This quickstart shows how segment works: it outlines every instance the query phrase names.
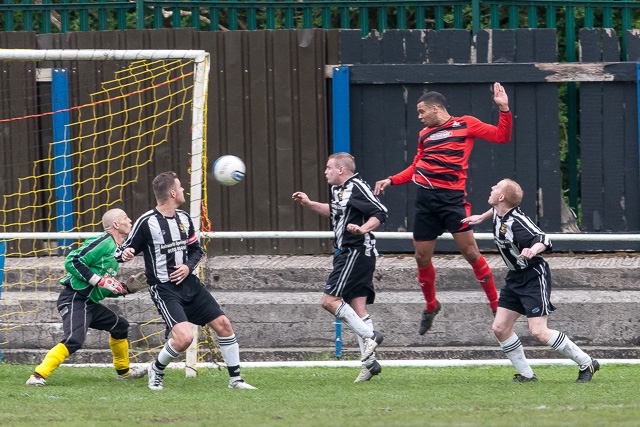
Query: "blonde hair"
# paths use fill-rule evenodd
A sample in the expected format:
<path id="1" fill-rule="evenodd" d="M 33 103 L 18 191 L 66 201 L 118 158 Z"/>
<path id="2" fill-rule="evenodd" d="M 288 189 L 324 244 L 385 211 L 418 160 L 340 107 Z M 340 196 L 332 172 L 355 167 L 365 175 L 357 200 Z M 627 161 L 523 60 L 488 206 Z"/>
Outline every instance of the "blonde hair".
<path id="1" fill-rule="evenodd" d="M 351 173 L 355 173 L 356 166 L 355 163 L 355 158 L 351 154 L 344 152 L 335 153 L 330 155 L 328 159 L 334 159 L 337 166 L 341 166 L 348 170 Z"/>
<path id="2" fill-rule="evenodd" d="M 514 207 L 520 204 L 523 198 L 523 191 L 518 183 L 510 179 L 506 178 L 502 180 L 504 181 L 503 190 L 503 194 L 505 198 L 505 203 L 509 205 L 510 207 Z"/>

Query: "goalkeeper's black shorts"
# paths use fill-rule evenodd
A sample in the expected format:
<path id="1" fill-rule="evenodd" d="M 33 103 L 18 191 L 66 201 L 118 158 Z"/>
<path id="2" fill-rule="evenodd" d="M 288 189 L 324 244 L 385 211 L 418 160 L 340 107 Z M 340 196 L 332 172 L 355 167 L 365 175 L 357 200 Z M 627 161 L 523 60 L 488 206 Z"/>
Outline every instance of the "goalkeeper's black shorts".
<path id="1" fill-rule="evenodd" d="M 172 329 L 176 324 L 187 321 L 198 325 L 203 326 L 225 313 L 213 296 L 209 293 L 197 277 L 194 274 L 190 274 L 181 284 L 177 285 L 173 282 L 169 282 L 150 286 L 149 291 L 152 299 L 159 313 L 162 317 L 167 325 L 168 329 Z"/>

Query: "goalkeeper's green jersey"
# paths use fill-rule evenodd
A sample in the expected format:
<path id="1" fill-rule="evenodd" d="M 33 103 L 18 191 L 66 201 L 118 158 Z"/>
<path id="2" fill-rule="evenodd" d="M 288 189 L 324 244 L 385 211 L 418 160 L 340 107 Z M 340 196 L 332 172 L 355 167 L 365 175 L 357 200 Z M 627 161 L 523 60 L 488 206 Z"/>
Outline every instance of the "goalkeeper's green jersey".
<path id="1" fill-rule="evenodd" d="M 94 238 L 89 238 L 77 249 L 72 251 L 65 259 L 65 267 L 67 274 L 59 281 L 63 285 L 72 288 L 85 296 L 92 301 L 97 303 L 107 297 L 116 297 L 120 296 L 108 290 L 97 286 L 97 280 L 104 276 L 115 277 L 117 273 L 119 265 L 113 256 L 118 245 L 110 234 L 105 232 L 101 235 Z M 95 281 L 96 286 L 92 285 Z"/>

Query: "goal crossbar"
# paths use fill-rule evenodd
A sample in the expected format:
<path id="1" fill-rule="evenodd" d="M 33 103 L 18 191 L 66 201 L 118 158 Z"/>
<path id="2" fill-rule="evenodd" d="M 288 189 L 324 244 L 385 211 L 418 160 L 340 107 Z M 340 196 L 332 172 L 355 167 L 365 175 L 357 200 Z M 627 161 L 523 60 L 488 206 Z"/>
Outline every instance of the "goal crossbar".
<path id="1" fill-rule="evenodd" d="M 128 50 L 86 49 L 60 49 L 62 50 L 48 49 L 39 50 L 33 49 L 0 49 L 0 60 L 44 61 L 63 60 L 146 60 L 173 59 L 185 59 L 192 60 L 197 63 L 203 62 L 208 58 L 208 53 L 203 50 L 156 50 L 150 49 Z"/>

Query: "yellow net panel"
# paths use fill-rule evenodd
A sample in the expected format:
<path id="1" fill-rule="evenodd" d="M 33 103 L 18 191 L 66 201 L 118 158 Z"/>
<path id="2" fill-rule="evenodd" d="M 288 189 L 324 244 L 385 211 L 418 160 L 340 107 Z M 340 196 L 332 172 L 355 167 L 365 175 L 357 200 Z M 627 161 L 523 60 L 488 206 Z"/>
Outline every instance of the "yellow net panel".
<path id="1" fill-rule="evenodd" d="M 66 159 L 71 180 L 69 201 L 73 212 L 63 212 L 73 218 L 73 227 L 66 232 L 101 232 L 101 217 L 106 210 L 120 206 L 133 218 L 153 206 L 139 206 L 134 187 L 142 176 L 147 177 L 154 172 L 148 169 L 159 146 L 190 135 L 194 80 L 193 62 L 186 60 L 158 60 L 152 61 L 118 62 L 116 71 L 92 88 L 71 80 L 77 87 L 77 100 L 85 100 L 79 105 L 72 105 L 64 111 L 53 111 L 46 101 L 26 114 L 19 108 L 2 108 L 0 119 L 4 137 L 0 137 L 6 167 L 1 181 L 3 193 L 0 214 L 0 231 L 4 233 L 59 232 L 59 185 L 52 140 L 52 115 L 66 112 L 72 118 L 64 130 L 64 142 L 69 148 Z M 49 239 L 25 239 L 18 236 L 3 241 L 5 249 L 0 255 L 6 265 L 0 291 L 0 350 L 5 361 L 38 362 L 41 356 L 62 338 L 61 319 L 54 305 L 61 287 L 59 281 L 64 275 L 64 255 L 82 242 L 77 240 Z M 131 325 L 130 336 L 132 362 L 148 361 L 165 340 L 165 327 L 146 291 L 135 295 L 102 301 L 125 316 Z M 94 331 L 88 335 L 79 361 L 109 361 L 108 334 Z M 13 81 L 0 87 L 0 96 L 5 99 L 17 96 L 11 86 L 21 84 L 13 74 Z M 142 259 L 137 259 L 132 266 L 125 264 L 120 269 L 124 276 L 143 270 Z M 200 357 L 217 360 L 215 339 L 212 344 L 206 346 Z M 36 95 L 27 93 L 26 98 L 33 99 Z M 152 193 L 150 187 L 142 189 Z"/>

